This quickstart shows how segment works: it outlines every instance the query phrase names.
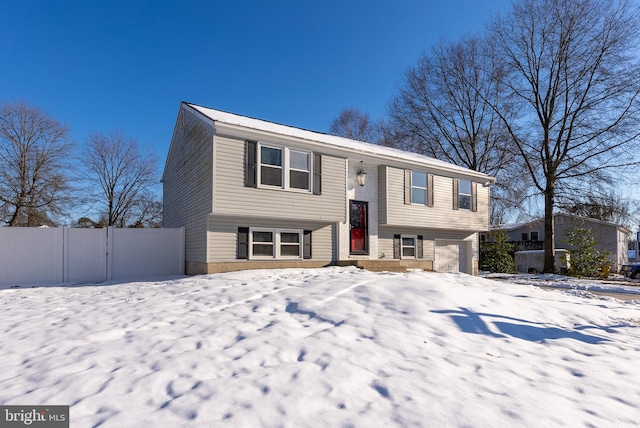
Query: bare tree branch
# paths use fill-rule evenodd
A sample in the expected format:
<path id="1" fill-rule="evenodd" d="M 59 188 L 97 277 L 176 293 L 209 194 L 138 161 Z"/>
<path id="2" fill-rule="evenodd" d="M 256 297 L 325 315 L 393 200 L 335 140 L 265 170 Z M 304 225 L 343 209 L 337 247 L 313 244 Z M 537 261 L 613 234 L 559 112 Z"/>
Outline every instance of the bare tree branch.
<path id="1" fill-rule="evenodd" d="M 30 106 L 23 102 L 7 103 L 0 106 L 0 220 L 11 226 L 27 226 L 54 225 L 57 218 L 63 214 L 72 201 L 71 194 L 71 179 L 69 173 L 71 168 L 68 162 L 73 148 L 69 129 L 49 116 L 38 108 Z"/>
<path id="2" fill-rule="evenodd" d="M 155 182 L 158 158 L 152 153 L 146 153 L 141 150 L 136 140 L 126 136 L 119 130 L 106 135 L 102 134 L 94 134 L 89 137 L 83 151 L 83 161 L 88 172 L 86 178 L 95 188 L 96 202 L 101 206 L 106 218 L 106 226 L 112 226 L 123 227 L 128 226 L 132 216 L 135 212 L 141 198 L 149 196 L 146 193 Z"/>
<path id="3" fill-rule="evenodd" d="M 521 166 L 512 141 L 512 136 L 505 124 L 511 124 L 514 112 L 505 87 L 498 78 L 503 72 L 490 40 L 473 36 L 454 43 L 442 42 L 428 54 L 423 55 L 415 66 L 407 71 L 399 91 L 389 105 L 389 114 L 399 134 L 406 136 L 402 141 L 404 149 L 421 153 L 494 176 L 497 180 L 492 192 L 492 222 L 499 222 L 504 216 L 504 211 L 518 207 L 526 194 L 527 180 L 521 180 Z M 493 105 L 501 105 L 499 111 L 494 110 Z"/>
<path id="4" fill-rule="evenodd" d="M 640 64 L 637 54 L 639 8 L 628 0 L 522 0 L 514 3 L 512 13 L 494 21 L 490 31 L 509 71 L 501 81 L 519 101 L 519 127 L 514 126 L 511 118 L 500 111 L 501 107 L 493 103 L 524 160 L 532 180 L 544 197 L 545 205 L 545 271 L 554 271 L 554 236 L 553 213 L 557 197 L 572 190 L 582 189 L 583 194 L 589 191 L 587 179 L 601 179 L 622 166 L 633 164 L 629 152 L 636 144 L 640 133 L 637 124 L 640 117 Z"/>

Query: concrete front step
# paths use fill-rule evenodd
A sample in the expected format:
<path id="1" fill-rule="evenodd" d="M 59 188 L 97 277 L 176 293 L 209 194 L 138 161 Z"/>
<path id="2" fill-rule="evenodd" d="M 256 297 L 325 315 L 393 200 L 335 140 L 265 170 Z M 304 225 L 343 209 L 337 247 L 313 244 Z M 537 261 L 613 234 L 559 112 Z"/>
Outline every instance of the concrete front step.
<path id="1" fill-rule="evenodd" d="M 369 271 L 378 272 L 388 271 L 389 272 L 405 272 L 409 269 L 421 269 L 429 271 L 432 270 L 432 261 L 414 260 L 392 260 L 388 259 L 386 260 L 354 260 L 340 261 L 336 264 L 340 266 L 355 266 Z"/>

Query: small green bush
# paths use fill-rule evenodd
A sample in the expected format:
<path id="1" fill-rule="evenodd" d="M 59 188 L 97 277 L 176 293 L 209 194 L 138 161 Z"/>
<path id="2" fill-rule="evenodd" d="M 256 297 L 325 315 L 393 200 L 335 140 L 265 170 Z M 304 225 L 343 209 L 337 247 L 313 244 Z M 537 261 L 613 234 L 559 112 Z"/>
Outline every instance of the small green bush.
<path id="1" fill-rule="evenodd" d="M 488 233 L 487 241 L 482 243 L 480 249 L 480 266 L 484 270 L 496 273 L 506 273 L 513 272 L 515 268 L 515 263 L 512 255 L 513 251 L 513 244 L 509 243 L 509 237 L 505 230 L 499 229 Z"/>
<path id="2" fill-rule="evenodd" d="M 601 251 L 597 249 L 598 243 L 591 229 L 584 227 L 575 227 L 565 229 L 563 242 L 571 247 L 565 251 L 569 254 L 569 275 L 579 277 L 594 277 L 601 276 L 603 272 L 603 267 L 608 265 L 610 262 L 607 257 L 610 253 L 607 251 Z"/>

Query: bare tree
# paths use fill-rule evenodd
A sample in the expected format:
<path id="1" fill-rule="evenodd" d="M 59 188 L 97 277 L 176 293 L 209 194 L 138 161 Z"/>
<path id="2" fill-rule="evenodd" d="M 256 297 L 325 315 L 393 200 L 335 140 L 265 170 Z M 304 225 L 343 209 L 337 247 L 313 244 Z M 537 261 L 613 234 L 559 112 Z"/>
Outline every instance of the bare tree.
<path id="1" fill-rule="evenodd" d="M 355 140 L 369 142 L 373 143 L 377 141 L 378 137 L 378 124 L 371 120 L 369 114 L 353 108 L 348 109 L 343 109 L 340 113 L 338 117 L 333 120 L 330 128 L 330 132 L 336 135 Z"/>
<path id="2" fill-rule="evenodd" d="M 634 227 L 637 222 L 634 216 L 638 213 L 634 209 L 637 202 L 629 198 L 626 198 L 607 189 L 602 189 L 599 191 L 593 191 L 587 195 L 577 194 L 575 198 L 564 198 L 556 204 L 560 210 L 572 215 L 600 220 L 630 227 Z"/>
<path id="3" fill-rule="evenodd" d="M 492 107 L 498 104 L 505 119 L 513 117 L 512 108 L 506 90 L 499 77 L 502 72 L 502 65 L 488 40 L 477 37 L 470 37 L 454 43 L 443 41 L 428 54 L 424 54 L 415 65 L 407 70 L 398 92 L 389 104 L 388 110 L 397 131 L 401 148 L 424 154 L 497 177 L 496 188 L 492 189 L 492 220 L 498 223 L 503 216 L 503 211 L 519 206 L 525 195 L 527 180 L 521 180 L 519 160 L 513 147 L 512 138 L 500 117 Z"/>
<path id="4" fill-rule="evenodd" d="M 632 156 L 626 152 L 634 146 L 640 129 L 637 125 L 639 117 L 640 66 L 637 55 L 638 33 L 638 7 L 629 0 L 522 0 L 514 3 L 511 13 L 495 19 L 491 31 L 507 70 L 501 80 L 518 100 L 521 116 L 517 123 L 497 108 L 525 164 L 525 170 L 544 199 L 545 231 L 545 272 L 554 271 L 554 232 L 553 215 L 556 198 L 563 193 L 586 189 L 590 180 L 604 180 L 613 169 L 628 164 Z"/>
<path id="5" fill-rule="evenodd" d="M 68 173 L 71 169 L 68 163 L 72 149 L 70 133 L 68 128 L 36 107 L 30 106 L 23 102 L 6 102 L 0 108 L 0 219 L 9 226 L 29 226 L 54 225 L 58 217 L 62 215 L 71 202 L 71 180 Z"/>
<path id="6" fill-rule="evenodd" d="M 130 211 L 127 223 L 129 227 L 133 227 L 140 228 L 144 227 L 149 228 L 155 228 L 162 227 L 163 221 L 163 210 L 162 201 L 155 197 L 153 193 L 149 192 L 143 192 L 137 199 Z"/>
<path id="7" fill-rule="evenodd" d="M 137 140 L 126 136 L 118 130 L 107 135 L 101 134 L 94 134 L 89 137 L 83 151 L 83 161 L 88 172 L 87 180 L 95 186 L 96 200 L 106 218 L 106 226 L 126 227 L 136 211 L 141 199 L 147 197 L 147 193 L 155 181 L 158 160 L 156 155 L 150 152 L 144 152 L 139 146 Z"/>

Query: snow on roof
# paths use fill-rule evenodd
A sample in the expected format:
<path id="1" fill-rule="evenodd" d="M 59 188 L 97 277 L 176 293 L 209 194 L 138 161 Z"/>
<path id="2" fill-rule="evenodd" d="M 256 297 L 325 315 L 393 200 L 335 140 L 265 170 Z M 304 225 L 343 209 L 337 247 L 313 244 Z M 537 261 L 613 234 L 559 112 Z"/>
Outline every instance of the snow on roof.
<path id="1" fill-rule="evenodd" d="M 625 226 L 615 223 L 592 218 L 569 214 L 567 213 L 555 213 L 553 218 L 560 216 L 567 217 L 573 220 L 583 220 L 589 222 L 598 223 L 606 225 L 614 226 L 622 229 L 628 233 L 632 232 Z M 498 228 L 510 231 L 535 223 L 543 222 L 545 217 L 540 217 L 526 222 L 518 223 L 505 223 Z"/>
<path id="2" fill-rule="evenodd" d="M 492 226 L 492 229 L 496 230 L 497 229 L 507 230 L 511 230 L 519 228 L 528 223 L 505 223 L 497 226 Z"/>
<path id="3" fill-rule="evenodd" d="M 216 122 L 244 127 L 277 134 L 323 143 L 338 149 L 344 149 L 365 154 L 390 158 L 413 163 L 418 163 L 440 169 L 455 170 L 470 175 L 478 176 L 487 181 L 493 181 L 493 178 L 485 174 L 427 156 L 393 148 L 355 140 L 319 132 L 307 130 L 264 120 L 252 118 L 209 108 L 185 102 L 184 104 L 199 112 L 203 115 Z"/>

